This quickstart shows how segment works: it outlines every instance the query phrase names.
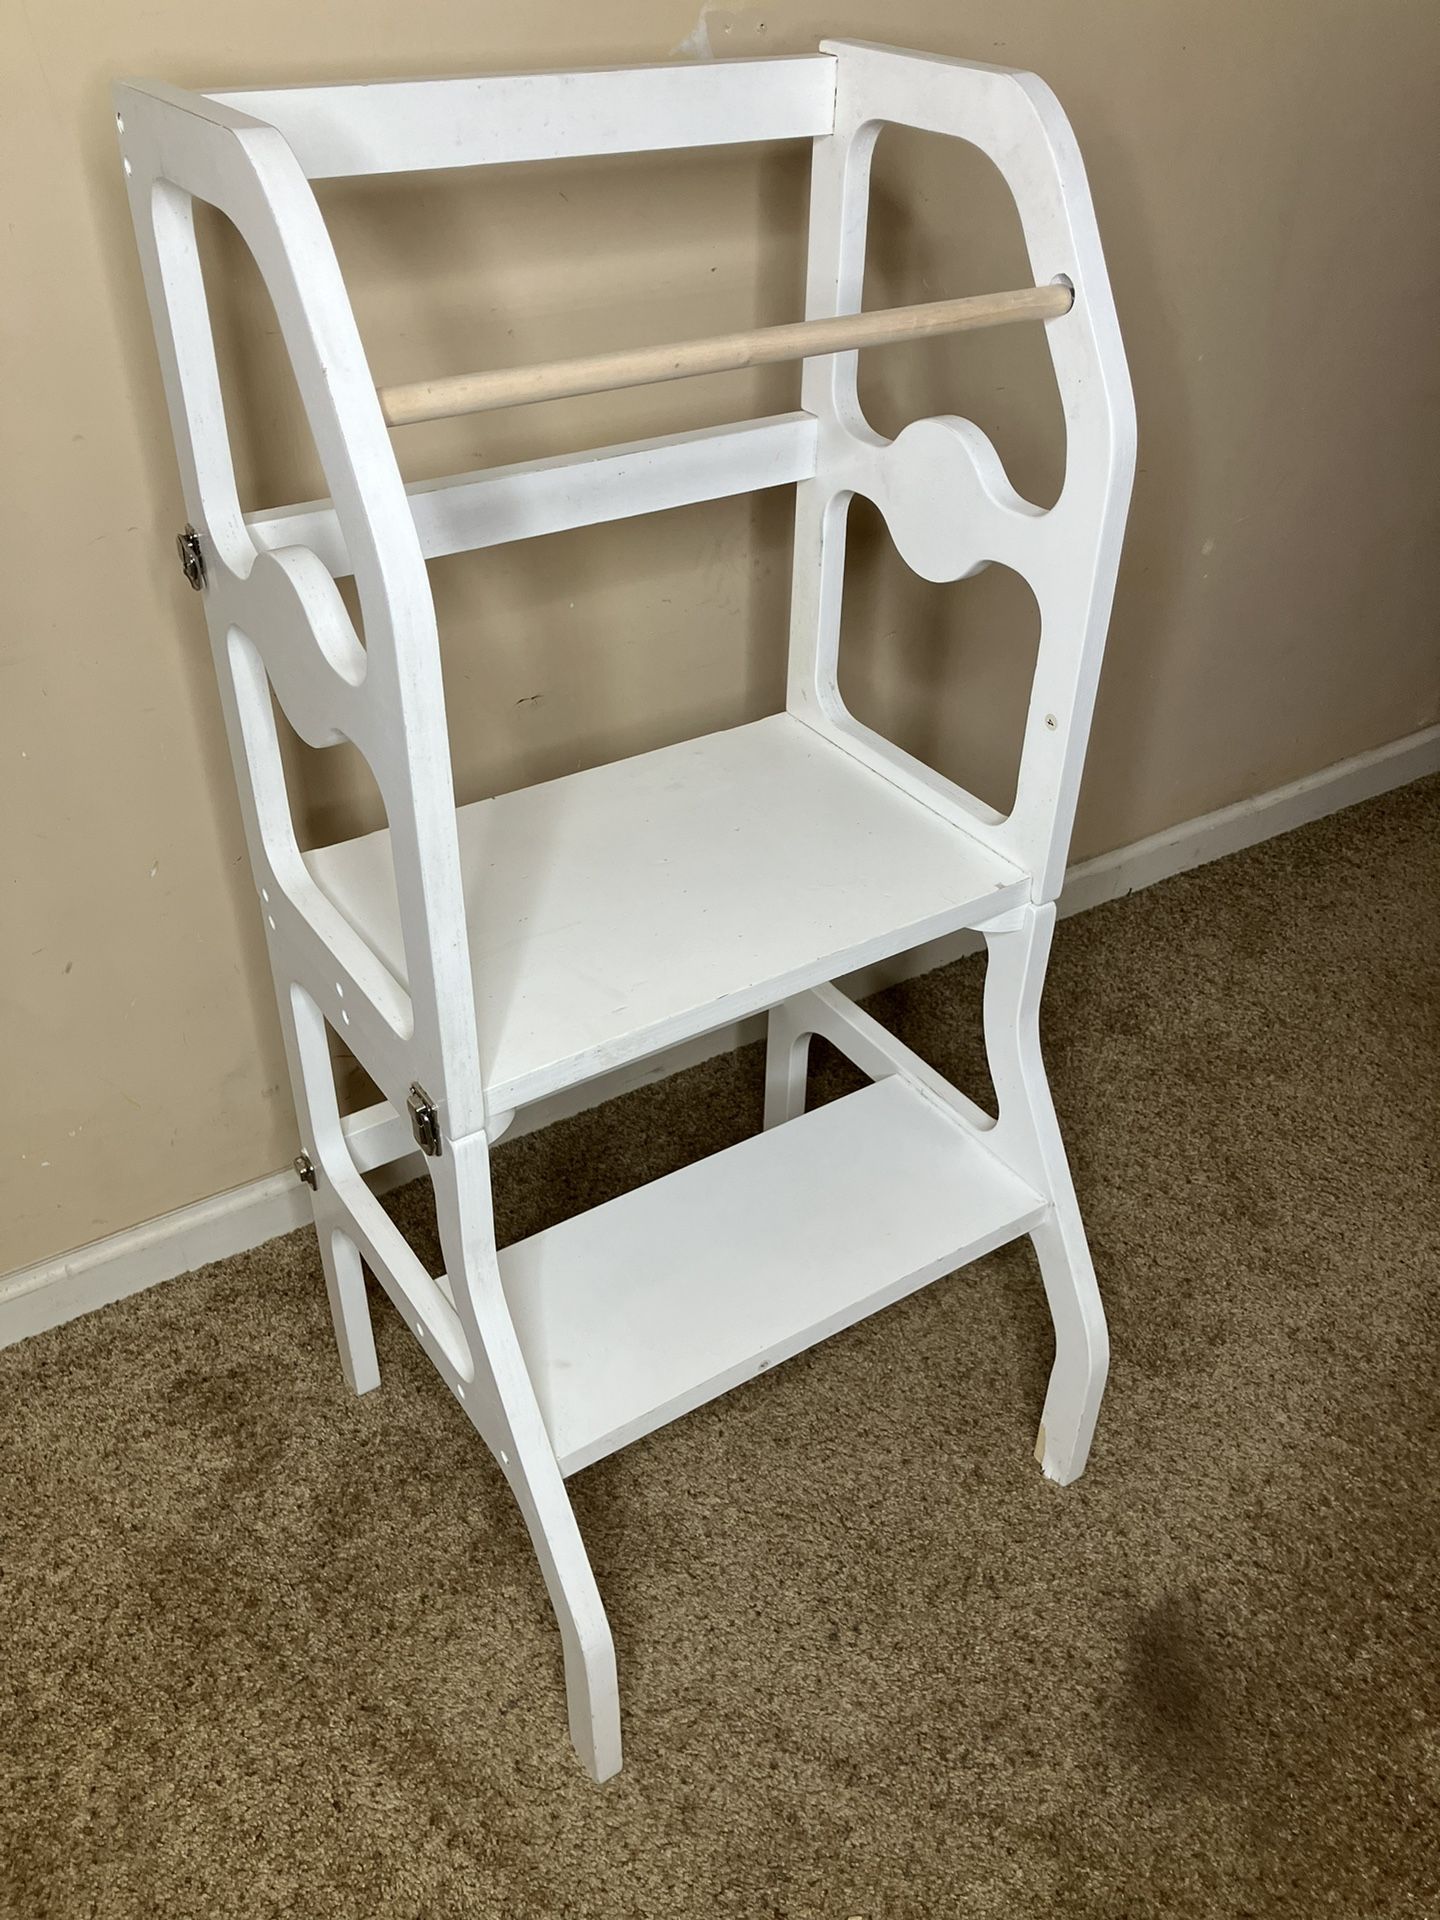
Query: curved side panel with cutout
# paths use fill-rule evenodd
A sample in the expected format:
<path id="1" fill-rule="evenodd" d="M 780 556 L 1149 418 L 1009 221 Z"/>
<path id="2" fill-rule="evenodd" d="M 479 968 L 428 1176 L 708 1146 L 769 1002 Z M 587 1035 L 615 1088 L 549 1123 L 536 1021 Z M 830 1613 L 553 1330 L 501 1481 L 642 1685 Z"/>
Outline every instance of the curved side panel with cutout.
<path id="1" fill-rule="evenodd" d="M 835 131 L 815 145 L 807 316 L 856 311 L 863 289 L 870 165 L 879 129 L 892 123 L 971 142 L 996 163 L 1014 197 L 1035 282 L 1069 284 L 1076 295 L 1070 312 L 1044 324 L 1067 434 L 1065 480 L 1055 504 L 1043 512 L 1023 500 L 1009 482 L 991 441 L 975 424 L 946 416 L 915 422 L 889 441 L 869 427 L 858 404 L 856 353 L 837 354 L 807 362 L 802 394 L 818 422 L 817 477 L 798 489 L 789 709 L 1028 871 L 1035 901 L 1052 900 L 1061 885 L 1113 591 L 1134 460 L 1134 404 L 1079 152 L 1054 95 L 1033 75 L 855 43 L 825 43 L 839 57 Z M 1015 804 L 1003 821 L 959 786 L 916 764 L 853 720 L 838 692 L 838 647 L 844 558 L 843 501 L 858 491 L 881 507 L 901 554 L 927 580 L 956 580 L 998 560 L 1024 576 L 1040 604 L 1042 631 L 1023 738 Z"/>
<path id="2" fill-rule="evenodd" d="M 223 689 L 235 685 L 229 636 L 243 631 L 290 723 L 311 746 L 349 740 L 361 750 L 383 795 L 396 853 L 395 872 L 407 934 L 410 1031 L 404 1063 L 394 1056 L 394 1002 L 377 1006 L 359 984 L 350 1011 L 350 1043 L 391 1101 L 403 1107 L 409 1085 L 422 1081 L 448 1134 L 483 1130 L 484 1111 L 467 951 L 453 934 L 464 918 L 438 641 L 423 556 L 334 253 L 309 184 L 281 134 L 235 109 L 157 85 L 116 89 L 122 148 L 190 515 L 205 562 L 207 616 Z M 363 645 L 330 573 L 307 549 L 258 553 L 240 510 L 194 223 L 195 198 L 221 210 L 253 258 L 274 309 L 352 568 L 366 632 Z M 276 971 L 311 982 L 328 964 L 315 913 L 297 910 L 287 916 L 266 914 Z M 252 845 L 259 839 L 257 808 L 273 826 L 283 792 L 247 793 L 240 780 Z M 238 714 L 226 698 L 236 768 L 249 766 Z"/>

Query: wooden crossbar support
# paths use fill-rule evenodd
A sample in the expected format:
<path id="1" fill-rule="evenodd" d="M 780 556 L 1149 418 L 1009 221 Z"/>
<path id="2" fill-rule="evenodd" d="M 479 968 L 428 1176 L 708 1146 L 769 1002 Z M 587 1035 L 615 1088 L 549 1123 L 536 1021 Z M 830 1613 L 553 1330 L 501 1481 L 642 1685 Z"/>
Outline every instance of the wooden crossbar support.
<path id="1" fill-rule="evenodd" d="M 1068 285 L 1058 284 L 746 330 L 706 338 L 523 367 L 450 376 L 378 389 L 385 422 L 396 426 L 593 393 L 1023 321 L 1056 319 L 1070 310 L 1075 296 Z"/>
<path id="2" fill-rule="evenodd" d="M 815 476 L 817 431 L 815 417 L 799 411 L 406 484 L 406 494 L 424 557 L 428 559 L 798 482 Z M 327 499 L 253 512 L 245 517 L 251 536 L 262 551 L 297 545 L 314 550 L 337 579 L 354 572 L 342 527 L 332 502 Z"/>

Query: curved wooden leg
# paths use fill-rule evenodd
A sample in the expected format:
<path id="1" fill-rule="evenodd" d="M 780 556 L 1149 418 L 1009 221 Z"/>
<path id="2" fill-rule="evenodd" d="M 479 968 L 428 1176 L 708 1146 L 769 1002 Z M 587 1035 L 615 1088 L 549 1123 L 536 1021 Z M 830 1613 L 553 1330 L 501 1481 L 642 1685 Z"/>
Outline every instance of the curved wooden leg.
<path id="1" fill-rule="evenodd" d="M 341 1223 L 347 1215 L 333 1184 L 334 1159 L 321 1150 L 320 1139 L 339 1140 L 340 1118 L 322 1018 L 309 994 L 291 985 L 277 969 L 275 974 L 277 1005 L 288 1058 L 304 1154 L 296 1169 L 309 1160 L 315 1226 L 341 1368 L 350 1390 L 360 1395 L 378 1388 L 380 1378 L 360 1252 Z"/>
<path id="2" fill-rule="evenodd" d="M 546 1438 L 540 1446 L 515 1443 L 515 1451 L 500 1450 L 501 1462 L 524 1516 L 562 1637 L 570 1735 L 582 1763 L 597 1782 L 613 1776 L 623 1764 L 617 1666 L 613 1638 L 600 1594 L 553 1452 Z"/>
<path id="3" fill-rule="evenodd" d="M 1072 1195 L 1068 1207 L 1059 1200 L 1032 1235 L 1055 1330 L 1055 1353 L 1034 1453 L 1047 1477 L 1063 1485 L 1076 1480 L 1085 1468 L 1108 1373 L 1109 1341 L 1104 1311 L 1078 1211 Z"/>
<path id="4" fill-rule="evenodd" d="M 617 1664 L 612 1633 L 502 1289 L 495 1252 L 487 1141 L 479 1135 L 446 1144 L 443 1156 L 430 1162 L 440 1234 L 452 1293 L 474 1360 L 474 1379 L 457 1396 L 502 1467 L 524 1517 L 562 1636 L 570 1735 L 584 1766 L 599 1781 L 619 1771 L 622 1755 Z"/>
<path id="5" fill-rule="evenodd" d="M 444 1142 L 439 1156 L 428 1160 L 448 1281 L 434 1282 L 361 1179 L 342 1134 L 322 1017 L 306 991 L 286 988 L 278 995 L 300 1112 L 302 1138 L 316 1171 L 316 1223 L 342 1368 L 357 1393 L 377 1386 L 379 1377 L 362 1267 L 363 1254 L 503 1469 L 526 1522 L 562 1636 L 571 1735 L 583 1763 L 597 1780 L 611 1776 L 622 1764 L 617 1668 L 611 1631 L 505 1300 L 496 1257 L 487 1139 L 482 1133 Z"/>
<path id="6" fill-rule="evenodd" d="M 339 1228 L 327 1228 L 321 1216 L 324 1210 L 317 1207 L 317 1230 L 327 1290 L 342 1371 L 349 1388 L 358 1395 L 377 1389 L 381 1383 L 360 1253 L 351 1237 Z"/>
<path id="7" fill-rule="evenodd" d="M 1108 1372 L 1109 1346 L 1105 1317 L 1040 1050 L 1038 1010 L 1055 917 L 1054 904 L 1025 908 L 984 930 L 989 954 L 985 994 L 986 1042 L 1000 1112 L 993 1144 L 1050 1202 L 1046 1217 L 1031 1231 L 1055 1331 L 1055 1354 L 1035 1451 L 1047 1477 L 1066 1485 L 1079 1477 L 1085 1467 Z"/>
<path id="8" fill-rule="evenodd" d="M 806 1082 L 811 1033 L 800 1028 L 797 1016 L 789 1005 L 783 1003 L 770 1010 L 767 1025 L 767 1050 L 765 1072 L 765 1097 L 763 1127 L 767 1129 L 803 1115 L 805 1105 Z"/>

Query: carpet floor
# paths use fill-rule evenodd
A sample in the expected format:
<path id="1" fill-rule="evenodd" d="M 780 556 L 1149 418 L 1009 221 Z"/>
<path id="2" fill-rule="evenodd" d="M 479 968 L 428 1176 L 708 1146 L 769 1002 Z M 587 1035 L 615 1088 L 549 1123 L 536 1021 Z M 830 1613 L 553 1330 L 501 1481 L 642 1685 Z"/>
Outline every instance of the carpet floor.
<path id="1" fill-rule="evenodd" d="M 1112 1323 L 1114 1368 L 1088 1475 L 1066 1491 L 1044 1482 L 1030 1456 L 1051 1347 L 1029 1245 L 1010 1247 L 594 1468 L 571 1484 L 619 1645 L 627 1747 L 623 1774 L 596 1789 L 567 1745 L 557 1632 L 502 1477 L 388 1305 L 376 1302 L 382 1389 L 358 1401 L 341 1386 L 312 1232 L 301 1231 L 0 1354 L 0 1912 L 9 1917 L 297 1916 L 877 1920 L 917 1917 L 1440 1915 L 1440 1518 L 1435 1449 L 1440 1426 L 1440 1074 L 1440 782 L 1430 781 L 1060 925 L 1045 1012 L 1048 1059 Z M 497 1151 L 502 1235 L 511 1239 L 741 1137 L 759 1124 L 760 1058 L 747 1049 Z M 874 1010 L 962 1085 L 982 1085 L 976 961 L 883 995 Z M 396 1212 L 422 1240 L 430 1232 L 421 1186 L 396 1195 Z M 833 1055 L 816 1065 L 819 1097 L 847 1084 Z"/>

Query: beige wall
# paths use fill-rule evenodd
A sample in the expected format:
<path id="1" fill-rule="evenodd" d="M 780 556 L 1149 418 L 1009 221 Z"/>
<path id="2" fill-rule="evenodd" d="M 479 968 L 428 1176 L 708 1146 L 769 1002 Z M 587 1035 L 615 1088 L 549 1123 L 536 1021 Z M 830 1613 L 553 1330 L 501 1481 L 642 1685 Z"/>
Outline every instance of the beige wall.
<path id="1" fill-rule="evenodd" d="M 201 85 L 615 62 L 695 52 L 698 0 L 539 0 L 507 9 L 458 0 L 251 0 L 243 9 L 188 0 L 8 0 L 4 40 L 6 247 L 0 758 L 4 815 L 0 1272 L 277 1168 L 293 1150 L 292 1113 L 199 610 L 172 561 L 181 505 L 105 98 L 112 77 L 140 73 Z M 1062 0 L 796 0 L 705 14 L 715 54 L 810 50 L 821 33 L 846 33 L 1038 69 L 1059 91 L 1085 152 L 1135 377 L 1142 432 L 1136 497 L 1075 849 L 1089 855 L 1286 781 L 1436 720 L 1436 163 L 1430 126 L 1440 13 L 1413 0 L 1211 0 L 1192 5 Z M 769 151 L 351 185 L 324 193 L 379 379 L 531 358 L 797 314 L 802 283 L 804 178 L 800 156 Z M 435 567 L 459 785 L 464 799 L 757 714 L 780 704 L 788 532 L 784 502 L 766 496 L 445 562 Z M 857 706 L 986 792 L 1005 794 L 1034 624 L 1025 588 L 997 571 L 952 589 L 908 580 L 863 512 L 847 609 L 846 691 Z M 1012 220 L 981 164 L 898 131 L 880 144 L 872 301 L 973 291 L 1021 278 Z M 863 386 L 877 425 L 936 410 L 969 412 L 991 432 L 1021 489 L 1053 498 L 1062 452 L 1044 360 L 1018 332 L 870 355 Z M 775 370 L 414 431 L 400 441 L 414 476 L 792 405 L 794 370 Z M 212 251 L 252 503 L 302 497 L 314 484 L 252 283 L 218 234 Z M 319 838 L 366 817 L 351 770 L 318 757 L 307 769 L 307 818 Z"/>

